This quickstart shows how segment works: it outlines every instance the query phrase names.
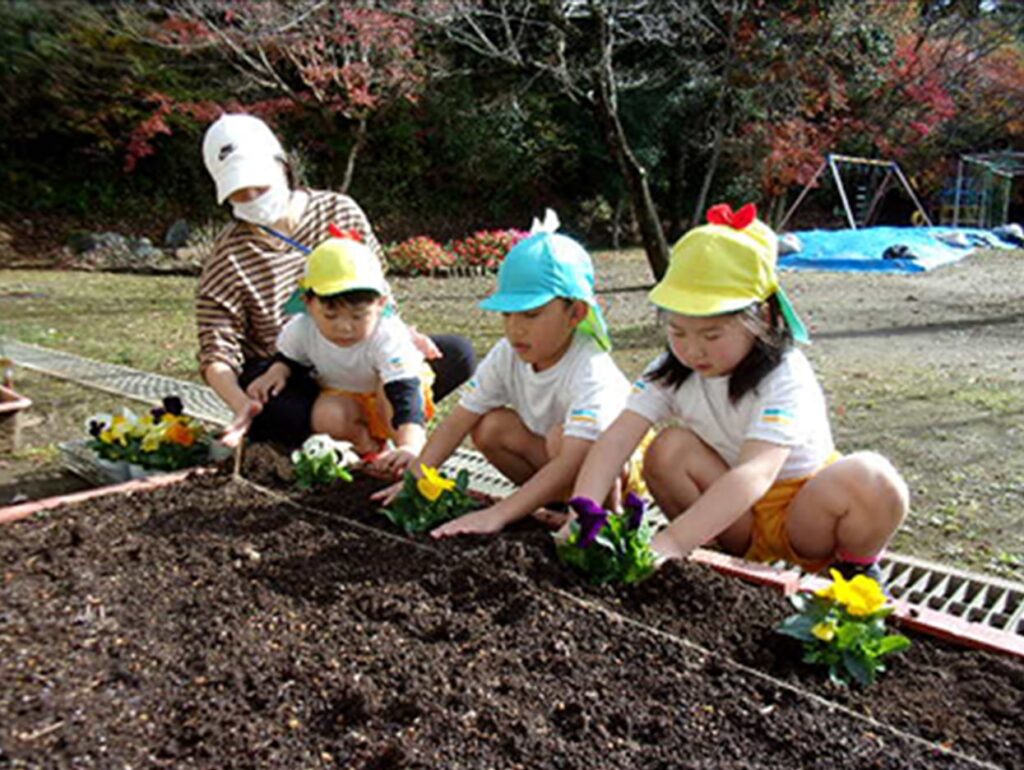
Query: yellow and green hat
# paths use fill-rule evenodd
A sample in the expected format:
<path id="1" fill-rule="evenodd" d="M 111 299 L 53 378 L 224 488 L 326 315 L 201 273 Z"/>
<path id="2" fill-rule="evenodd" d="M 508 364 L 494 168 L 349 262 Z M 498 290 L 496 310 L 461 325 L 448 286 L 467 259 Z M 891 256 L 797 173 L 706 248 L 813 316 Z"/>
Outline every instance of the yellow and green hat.
<path id="1" fill-rule="evenodd" d="M 734 312 L 776 294 L 783 314 L 796 341 L 809 343 L 809 334 L 779 284 L 775 267 L 777 255 L 777 236 L 767 225 L 756 218 L 756 206 L 749 204 L 734 212 L 728 204 L 718 204 L 708 211 L 708 224 L 694 228 L 682 237 L 673 247 L 667 272 L 648 297 L 653 304 L 668 311 L 691 316 L 711 316 Z"/>
<path id="2" fill-rule="evenodd" d="M 320 296 L 327 296 L 355 290 L 371 290 L 385 296 L 389 291 L 380 263 L 368 246 L 349 237 L 328 239 L 315 248 L 308 257 L 303 275 L 299 280 L 299 287 Z"/>

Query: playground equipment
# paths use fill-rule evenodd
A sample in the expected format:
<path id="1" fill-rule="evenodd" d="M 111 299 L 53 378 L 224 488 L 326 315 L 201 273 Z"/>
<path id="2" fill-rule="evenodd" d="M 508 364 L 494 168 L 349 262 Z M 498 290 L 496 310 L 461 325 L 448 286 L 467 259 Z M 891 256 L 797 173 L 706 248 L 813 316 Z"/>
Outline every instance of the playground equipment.
<path id="1" fill-rule="evenodd" d="M 825 171 L 829 169 L 836 185 L 850 229 L 854 230 L 872 223 L 879 205 L 887 193 L 898 184 L 915 206 L 915 221 L 931 226 L 932 222 L 898 163 L 890 160 L 862 158 L 832 154 L 828 154 L 811 179 L 805 186 L 776 228 L 781 231 Z M 840 165 L 856 167 L 873 173 L 863 174 L 854 188 L 854 197 L 849 195 L 840 170 Z M 871 184 L 878 174 L 883 174 L 881 182 L 876 185 Z"/>
<path id="2" fill-rule="evenodd" d="M 952 191 L 943 191 L 939 221 L 957 226 L 965 223 L 989 229 L 1009 222 L 1015 179 L 1024 176 L 1024 152 L 1007 152 L 962 155 L 958 162 L 956 184 Z"/>

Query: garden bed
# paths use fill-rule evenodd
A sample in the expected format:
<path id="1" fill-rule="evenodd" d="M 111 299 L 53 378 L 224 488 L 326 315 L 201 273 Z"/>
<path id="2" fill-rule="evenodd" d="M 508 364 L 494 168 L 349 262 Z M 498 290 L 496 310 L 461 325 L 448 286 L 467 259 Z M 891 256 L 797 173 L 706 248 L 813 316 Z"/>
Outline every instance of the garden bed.
<path id="1" fill-rule="evenodd" d="M 1 764 L 38 767 L 458 767 L 959 768 L 1013 765 L 1023 753 L 1024 664 L 920 637 L 869 692 L 838 690 L 797 661 L 798 647 L 770 630 L 789 609 L 781 597 L 691 564 L 670 565 L 645 584 L 631 589 L 588 588 L 553 563 L 548 534 L 525 526 L 498 539 L 408 542 L 366 504 L 366 494 L 378 483 L 367 479 L 292 501 L 223 476 L 204 476 L 150 492 L 90 499 L 56 514 L 0 527 L 0 555 L 4 576 L 0 606 Z"/>

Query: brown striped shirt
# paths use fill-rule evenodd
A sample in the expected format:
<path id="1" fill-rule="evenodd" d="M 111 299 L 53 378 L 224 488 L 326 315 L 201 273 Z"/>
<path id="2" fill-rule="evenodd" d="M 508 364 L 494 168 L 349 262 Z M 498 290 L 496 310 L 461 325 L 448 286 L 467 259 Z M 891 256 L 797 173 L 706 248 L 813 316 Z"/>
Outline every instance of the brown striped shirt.
<path id="1" fill-rule="evenodd" d="M 272 357 L 276 350 L 276 338 L 286 319 L 284 305 L 295 290 L 307 259 L 301 251 L 274 236 L 234 220 L 217 237 L 211 254 L 203 265 L 197 292 L 197 314 L 200 372 L 217 360 L 240 372 L 244 360 Z M 311 249 L 329 237 L 328 225 L 332 223 L 343 229 L 354 228 L 363 234 L 365 242 L 381 259 L 381 249 L 364 213 L 351 198 L 334 192 L 309 190 L 310 198 L 291 238 Z"/>

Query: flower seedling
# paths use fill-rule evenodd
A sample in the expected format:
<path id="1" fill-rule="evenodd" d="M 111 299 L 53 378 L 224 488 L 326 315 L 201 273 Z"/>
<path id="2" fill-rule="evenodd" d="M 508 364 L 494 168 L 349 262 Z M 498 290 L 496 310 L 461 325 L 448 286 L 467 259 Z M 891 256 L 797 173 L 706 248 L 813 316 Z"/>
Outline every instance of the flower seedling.
<path id="1" fill-rule="evenodd" d="M 787 618 L 776 629 L 781 633 L 803 641 L 805 662 L 828 666 L 830 679 L 837 684 L 848 685 L 852 680 L 863 686 L 872 684 L 878 674 L 885 670 L 882 656 L 906 649 L 912 643 L 904 635 L 887 633 L 885 619 L 893 610 L 877 581 L 864 575 L 858 575 L 847 581 L 837 570 L 830 570 L 833 583 L 813 594 L 799 593 L 789 598 L 799 612 Z"/>
<path id="2" fill-rule="evenodd" d="M 584 573 L 593 584 L 613 582 L 632 583 L 641 581 L 653 573 L 657 565 L 656 555 L 651 548 L 652 528 L 645 519 L 646 505 L 643 499 L 630 492 L 625 499 L 625 512 L 621 514 L 611 513 L 587 498 L 574 498 L 569 502 L 577 516 L 570 525 L 569 536 L 555 547 L 560 560 Z"/>
<path id="3" fill-rule="evenodd" d="M 352 476 L 348 468 L 360 461 L 350 442 L 334 440 L 327 434 L 315 434 L 306 439 L 301 448 L 292 452 L 291 458 L 295 470 L 296 484 L 302 489 L 311 489 L 317 486 L 329 485 L 338 480 L 352 482 Z"/>
<path id="4" fill-rule="evenodd" d="M 208 460 L 211 444 L 210 434 L 200 422 L 183 414 L 183 405 L 179 397 L 170 396 L 163 399 L 162 405 L 139 417 L 125 408 L 117 415 L 102 414 L 91 417 L 87 422 L 90 439 L 87 445 L 102 459 L 115 462 L 123 461 L 149 469 L 170 471 L 193 466 Z"/>
<path id="5" fill-rule="evenodd" d="M 420 533 L 462 515 L 478 507 L 477 501 L 468 493 L 469 475 L 467 470 L 461 469 L 454 479 L 449 479 L 436 469 L 421 464 L 422 477 L 418 478 L 409 470 L 405 473 L 401 490 L 388 507 L 381 510 L 391 521 L 409 533 Z"/>

